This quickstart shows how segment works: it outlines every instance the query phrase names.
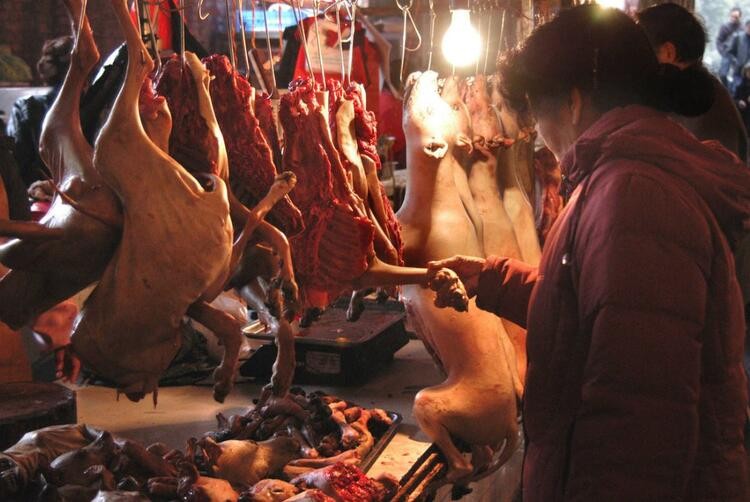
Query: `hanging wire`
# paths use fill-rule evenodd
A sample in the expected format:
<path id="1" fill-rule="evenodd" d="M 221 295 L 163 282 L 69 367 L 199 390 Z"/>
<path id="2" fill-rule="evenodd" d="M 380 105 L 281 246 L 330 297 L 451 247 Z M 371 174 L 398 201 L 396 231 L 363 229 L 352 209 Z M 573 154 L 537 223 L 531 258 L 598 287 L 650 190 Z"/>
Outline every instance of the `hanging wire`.
<path id="1" fill-rule="evenodd" d="M 492 24 L 493 16 L 495 11 L 490 7 L 488 18 L 487 32 L 486 36 L 487 42 L 485 50 L 485 55 L 483 69 L 483 74 L 487 73 L 488 58 L 490 50 L 490 46 L 492 42 Z"/>
<path id="2" fill-rule="evenodd" d="M 343 82 L 345 75 L 345 66 L 343 48 L 343 41 L 341 25 L 340 14 L 340 6 L 338 2 L 336 4 L 336 22 L 338 34 L 340 62 L 341 78 Z M 352 48 L 350 44 L 350 51 Z"/>
<path id="3" fill-rule="evenodd" d="M 149 27 L 150 36 L 154 51 L 154 54 L 157 66 L 157 74 L 161 73 L 162 66 L 161 57 L 160 58 L 155 32 L 156 20 L 159 14 L 159 8 L 157 7 L 155 16 L 152 17 L 150 6 L 144 6 L 146 17 Z"/>
<path id="4" fill-rule="evenodd" d="M 246 75 L 248 79 L 252 71 L 250 66 L 246 38 L 246 33 L 244 20 L 243 15 L 243 0 L 237 0 L 238 4 L 239 17 L 241 37 L 242 46 L 243 50 L 244 62 L 246 70 Z"/>
<path id="5" fill-rule="evenodd" d="M 297 0 L 291 0 L 291 4 L 295 19 L 300 33 L 302 38 L 304 54 L 309 72 L 314 84 L 315 80 L 314 74 L 312 70 L 312 66 L 307 46 L 307 39 L 304 28 L 301 18 L 301 8 L 299 14 L 295 6 L 298 6 Z"/>
<path id="6" fill-rule="evenodd" d="M 184 66 L 185 60 L 185 10 L 184 0 L 179 0 L 180 16 L 180 58 Z"/>
<path id="7" fill-rule="evenodd" d="M 327 85 L 326 80 L 324 65 L 323 59 L 322 48 L 320 41 L 320 33 L 318 20 L 319 4 L 319 0 L 313 0 L 313 12 L 314 26 L 316 37 L 316 43 L 317 49 L 323 86 L 325 89 Z"/>
<path id="8" fill-rule="evenodd" d="M 251 0 L 251 16 L 252 14 L 251 22 L 252 26 L 251 37 L 251 47 L 256 50 L 256 34 L 255 30 L 256 16 L 256 5 L 255 0 Z"/>
<path id="9" fill-rule="evenodd" d="M 349 57 L 348 62 L 347 77 L 346 81 L 347 85 L 351 85 L 352 64 L 353 60 L 353 55 L 355 48 L 356 15 L 357 0 L 353 0 L 351 3 L 350 30 L 349 45 Z"/>
<path id="10" fill-rule="evenodd" d="M 419 50 L 422 44 L 422 37 L 411 13 L 411 9 L 413 5 L 413 0 L 408 0 L 407 4 L 401 4 L 399 0 L 395 0 L 397 7 L 403 12 L 403 25 L 402 29 L 403 33 L 402 38 L 402 48 L 400 74 L 400 79 L 403 83 L 404 76 L 403 74 L 405 66 L 406 51 L 413 52 Z M 412 48 L 407 47 L 407 21 L 410 21 L 411 24 L 417 37 L 417 43 L 416 47 Z"/>
<path id="11" fill-rule="evenodd" d="M 237 63 L 234 48 L 234 37 L 233 20 L 232 9 L 230 6 L 230 0 L 225 0 L 226 15 L 225 18 L 226 18 L 229 56 L 232 67 L 235 68 Z M 185 0 L 179 0 L 182 2 Z"/>
<path id="12" fill-rule="evenodd" d="M 431 69 L 433 55 L 434 45 L 434 35 L 435 23 L 437 15 L 434 9 L 434 0 L 429 0 L 430 31 L 429 38 L 429 46 L 428 61 L 427 70 L 430 71 Z"/>
<path id="13" fill-rule="evenodd" d="M 498 53 L 502 53 L 504 41 L 504 37 L 505 21 L 507 9 L 503 9 L 501 20 L 500 33 L 499 40 Z"/>
<path id="14" fill-rule="evenodd" d="M 268 9 L 267 5 L 264 9 L 263 15 L 266 37 L 266 42 L 268 54 L 268 58 L 270 68 L 271 80 L 272 88 L 270 93 L 269 93 L 272 97 L 277 95 L 277 85 L 275 75 L 273 54 L 270 39 L 270 35 L 268 27 L 268 23 L 267 19 L 268 15 Z"/>
<path id="15" fill-rule="evenodd" d="M 475 12 L 474 10 L 471 14 L 478 14 L 478 18 L 476 23 L 477 27 L 478 35 L 479 33 L 480 42 L 485 39 L 482 36 L 481 8 L 480 5 Z M 475 75 L 479 73 L 479 67 L 481 59 L 481 56 L 478 56 L 475 63 Z M 489 39 L 487 42 L 489 46 Z"/>

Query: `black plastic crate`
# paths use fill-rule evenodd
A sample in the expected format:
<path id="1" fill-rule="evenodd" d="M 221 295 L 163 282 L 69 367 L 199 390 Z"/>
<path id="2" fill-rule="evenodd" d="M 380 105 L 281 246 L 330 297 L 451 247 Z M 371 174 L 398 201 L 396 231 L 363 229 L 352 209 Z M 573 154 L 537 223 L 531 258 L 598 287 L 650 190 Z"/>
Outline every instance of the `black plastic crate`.
<path id="1" fill-rule="evenodd" d="M 336 306 L 327 310 L 310 327 L 301 329 L 296 339 L 296 365 L 294 383 L 320 385 L 360 385 L 392 360 L 395 353 L 410 341 L 404 326 L 405 314 L 402 304 L 392 301 L 382 304 L 367 300 L 365 311 L 357 322 L 346 321 L 346 309 Z M 269 342 L 257 350 L 240 368 L 240 375 L 266 381 L 270 379 L 276 351 L 272 336 L 263 333 L 255 334 L 250 333 L 249 337 Z"/>

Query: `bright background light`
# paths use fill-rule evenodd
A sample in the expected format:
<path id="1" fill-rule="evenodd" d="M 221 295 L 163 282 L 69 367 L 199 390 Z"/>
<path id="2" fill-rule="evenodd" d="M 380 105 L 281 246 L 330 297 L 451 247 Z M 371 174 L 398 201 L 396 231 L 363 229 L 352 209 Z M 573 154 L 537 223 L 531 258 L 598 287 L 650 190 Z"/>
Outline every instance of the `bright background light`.
<path id="1" fill-rule="evenodd" d="M 610 7 L 620 9 L 624 9 L 625 5 L 625 1 L 623 0 L 596 0 L 596 3 L 604 7 Z"/>
<path id="2" fill-rule="evenodd" d="M 480 54 L 482 46 L 480 36 L 476 29 L 471 25 L 469 10 L 453 10 L 451 23 L 443 38 L 442 45 L 443 53 L 449 63 L 457 67 L 467 66 L 475 63 Z"/>

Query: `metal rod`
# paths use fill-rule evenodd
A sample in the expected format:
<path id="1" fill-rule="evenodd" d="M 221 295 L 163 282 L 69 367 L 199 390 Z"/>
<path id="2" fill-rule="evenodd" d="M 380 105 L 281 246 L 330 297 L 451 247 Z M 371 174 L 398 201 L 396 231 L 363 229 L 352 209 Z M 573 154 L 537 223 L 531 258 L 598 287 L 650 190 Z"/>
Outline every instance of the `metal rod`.
<path id="1" fill-rule="evenodd" d="M 437 15 L 434 9 L 434 0 L 429 0 L 430 29 L 430 43 L 428 57 L 428 61 L 427 70 L 430 71 L 431 69 L 434 47 L 434 34 L 435 22 Z"/>
<path id="2" fill-rule="evenodd" d="M 506 18 L 506 9 L 503 9 L 501 20 L 500 33 L 499 40 L 498 53 L 502 53 L 504 40 L 505 16 Z"/>
<path id="3" fill-rule="evenodd" d="M 234 40 L 233 19 L 232 10 L 230 6 L 230 0 L 225 0 L 226 16 L 227 29 L 227 33 L 229 48 L 228 46 L 230 62 L 235 69 L 236 67 L 236 58 L 234 48 Z M 179 0 L 182 2 L 183 0 Z"/>
<path id="4" fill-rule="evenodd" d="M 185 61 L 185 16 L 184 12 L 185 8 L 184 4 L 184 0 L 180 0 L 180 51 L 180 55 L 183 65 Z"/>
<path id="5" fill-rule="evenodd" d="M 157 66 L 157 74 L 160 74 L 162 66 L 161 59 L 159 53 L 157 42 L 154 30 L 154 27 L 156 23 L 154 19 L 151 15 L 150 6 L 143 6 L 147 17 L 147 21 L 149 25 L 150 36 L 154 51 L 154 54 Z M 159 11 L 159 7 L 157 5 L 156 15 L 158 16 Z"/>
<path id="6" fill-rule="evenodd" d="M 340 60 L 341 80 L 344 81 L 345 73 L 345 66 L 343 50 L 343 39 L 341 26 L 340 13 L 340 7 L 338 3 L 336 5 L 336 19 L 338 34 L 339 44 L 338 42 L 339 48 Z M 351 44 L 350 49 L 351 51 Z"/>
<path id="7" fill-rule="evenodd" d="M 246 41 L 246 32 L 244 23 L 243 12 L 243 0 L 237 0 L 238 2 L 239 19 L 240 25 L 242 46 L 243 50 L 245 69 L 246 67 L 246 74 L 249 80 L 251 72 L 252 72 L 249 61 L 247 44 Z"/>
<path id="8" fill-rule="evenodd" d="M 263 16 L 266 35 L 266 42 L 268 54 L 270 68 L 272 89 L 270 93 L 269 93 L 272 97 L 277 95 L 277 85 L 275 76 L 273 54 L 270 39 L 270 33 L 269 33 L 267 17 L 268 17 L 268 7 L 265 7 Z"/>
<path id="9" fill-rule="evenodd" d="M 321 43 L 320 42 L 320 33 L 318 20 L 319 4 L 319 0 L 313 0 L 313 10 L 314 26 L 316 37 L 316 43 L 318 54 L 318 58 L 320 66 L 323 88 L 327 87 Z"/>
<path id="10" fill-rule="evenodd" d="M 482 37 L 481 20 L 481 16 L 480 16 L 477 22 L 477 29 L 480 39 L 480 44 L 483 39 Z M 479 73 L 479 67 L 481 59 L 481 56 L 477 56 L 477 59 L 475 65 L 475 75 Z M 489 44 L 489 39 L 487 42 L 488 46 Z"/>
<path id="11" fill-rule="evenodd" d="M 295 7 L 297 4 L 297 0 L 291 0 L 292 4 L 292 8 L 296 22 L 300 31 L 302 37 L 304 54 L 311 79 L 312 79 L 315 84 L 315 79 L 314 74 L 312 70 L 312 66 L 307 47 L 307 40 L 303 24 L 301 18 L 301 7 L 299 15 Z"/>
<path id="12" fill-rule="evenodd" d="M 349 54 L 347 74 L 347 85 L 351 85 L 352 64 L 355 47 L 356 16 L 356 0 L 351 3 L 352 12 L 350 22 L 350 35 Z"/>
<path id="13" fill-rule="evenodd" d="M 492 20 L 494 12 L 493 10 L 490 10 L 489 15 L 487 33 L 486 35 L 487 41 L 485 53 L 485 57 L 483 70 L 483 74 L 487 73 L 488 56 L 490 51 L 492 27 Z"/>

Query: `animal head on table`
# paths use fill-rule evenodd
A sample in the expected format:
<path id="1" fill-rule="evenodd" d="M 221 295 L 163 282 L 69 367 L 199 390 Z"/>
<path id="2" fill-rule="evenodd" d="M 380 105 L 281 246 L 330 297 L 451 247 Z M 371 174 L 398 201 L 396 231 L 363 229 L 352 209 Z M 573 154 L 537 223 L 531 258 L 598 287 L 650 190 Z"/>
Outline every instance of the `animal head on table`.
<path id="1" fill-rule="evenodd" d="M 446 82 L 447 87 L 441 97 L 438 81 L 438 74 L 432 71 L 412 73 L 408 78 L 405 85 L 403 123 L 408 142 L 415 141 L 420 145 L 423 153 L 428 157 L 435 159 L 443 159 L 452 148 L 471 149 L 471 142 L 468 135 L 468 118 L 460 96 L 457 81 L 449 78 Z M 444 97 L 453 99 L 454 95 L 461 104 L 448 102 Z"/>

